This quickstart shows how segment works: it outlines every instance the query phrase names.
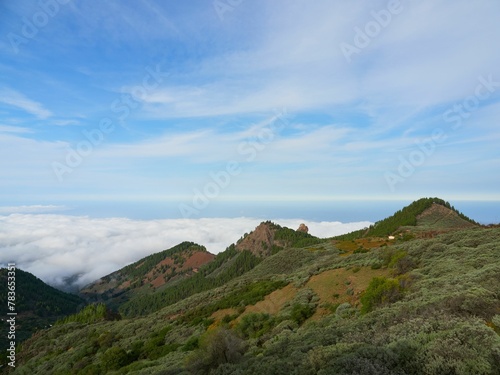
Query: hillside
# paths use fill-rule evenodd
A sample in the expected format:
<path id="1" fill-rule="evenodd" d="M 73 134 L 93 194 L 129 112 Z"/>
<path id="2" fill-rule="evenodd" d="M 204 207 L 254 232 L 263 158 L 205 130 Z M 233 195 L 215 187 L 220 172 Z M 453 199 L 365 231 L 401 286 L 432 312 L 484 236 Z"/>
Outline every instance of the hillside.
<path id="1" fill-rule="evenodd" d="M 17 313 L 16 320 L 16 337 L 17 343 L 20 343 L 28 338 L 36 331 L 47 327 L 52 324 L 59 318 L 72 313 L 76 312 L 78 308 L 84 305 L 84 301 L 77 296 L 60 291 L 48 285 L 30 273 L 16 268 L 15 273 L 16 292 L 15 309 Z M 1 328 L 2 332 L 7 332 L 7 324 L 4 317 L 7 317 L 7 302 L 8 292 L 7 288 L 8 270 L 3 267 L 0 271 L 0 302 L 2 319 L 1 322 Z M 3 348 L 7 348 L 7 334 L 0 335 L 0 343 Z"/>
<path id="2" fill-rule="evenodd" d="M 402 230 L 415 231 L 421 234 L 426 231 L 433 231 L 444 232 L 449 230 L 464 229 L 479 226 L 479 224 L 467 217 L 447 202 L 439 198 L 423 198 L 413 202 L 409 205 L 398 211 L 394 215 L 377 222 L 366 230 L 360 230 L 336 237 L 336 239 L 343 240 L 352 240 L 369 237 L 384 237 L 401 233 Z"/>
<path id="3" fill-rule="evenodd" d="M 477 223 L 465 217 L 459 212 L 454 209 L 438 203 L 433 203 L 433 204 L 417 216 L 417 222 L 416 227 L 420 230 L 436 230 L 463 229 L 472 228 L 478 225 Z"/>
<path id="4" fill-rule="evenodd" d="M 111 274 L 81 289 L 80 294 L 89 301 L 105 301 L 108 305 L 116 307 L 137 295 L 142 295 L 152 293 L 169 285 L 191 276 L 198 272 L 200 267 L 211 262 L 216 256 L 206 251 L 205 247 L 189 242 L 184 242 L 170 249 L 150 255 Z"/>
<path id="5" fill-rule="evenodd" d="M 243 275 L 258 265 L 263 259 L 277 253 L 286 247 L 296 247 L 302 244 L 312 244 L 321 242 L 321 240 L 309 234 L 282 227 L 269 221 L 262 223 L 251 232 L 245 235 L 235 244 L 230 245 L 226 250 L 218 254 L 211 262 L 199 267 L 196 273 L 192 273 L 175 283 L 168 283 L 159 289 L 149 288 L 147 293 L 125 294 L 125 298 L 120 295 L 121 300 L 115 299 L 112 307 L 117 307 L 122 315 L 131 317 L 150 313 L 180 301 L 197 293 L 213 289 L 223 285 L 236 278 Z M 136 262 L 142 264 L 143 260 Z M 120 302 L 118 307 L 116 302 Z"/>
<path id="6" fill-rule="evenodd" d="M 298 232 L 266 222 L 218 255 L 196 273 L 152 294 L 134 298 L 121 306 L 122 320 L 113 320 L 103 305 L 89 308 L 83 312 L 39 333 L 27 341 L 18 355 L 19 364 L 13 374 L 207 374 L 214 375 L 293 374 L 297 375 L 358 374 L 394 375 L 399 374 L 471 374 L 498 375 L 500 366 L 500 255 L 500 228 L 487 228 L 464 224 L 452 214 L 432 203 L 416 216 L 417 227 L 437 230 L 432 238 L 409 237 L 398 242 L 376 237 L 364 237 L 356 241 L 359 248 L 345 248 L 353 241 L 304 237 Z M 410 227 L 405 223 L 398 228 Z"/>

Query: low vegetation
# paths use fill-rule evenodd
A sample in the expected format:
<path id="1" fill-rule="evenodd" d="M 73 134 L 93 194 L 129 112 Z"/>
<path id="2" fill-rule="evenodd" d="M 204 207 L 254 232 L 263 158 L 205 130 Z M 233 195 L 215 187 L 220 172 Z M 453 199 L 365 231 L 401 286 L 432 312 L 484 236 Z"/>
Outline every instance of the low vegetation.
<path id="1" fill-rule="evenodd" d="M 369 229 L 355 231 L 347 234 L 335 237 L 335 239 L 342 240 L 353 240 L 365 237 L 386 237 L 393 234 L 398 231 L 399 228 L 408 226 L 413 227 L 417 226 L 418 222 L 418 218 L 422 213 L 430 208 L 435 204 L 445 207 L 456 213 L 461 220 L 474 225 L 480 225 L 454 208 L 450 203 L 438 198 L 423 198 L 414 202 L 402 209 L 398 211 L 392 216 L 378 222 L 368 228 Z"/>
<path id="2" fill-rule="evenodd" d="M 239 276 L 251 270 L 261 261 L 259 258 L 247 251 L 237 252 L 232 245 L 228 250 L 216 256 L 213 262 L 208 264 L 200 269 L 199 272 L 188 278 L 153 294 L 140 296 L 133 298 L 121 306 L 119 312 L 125 316 L 131 317 L 148 314 L 175 303 L 195 294 L 221 286 Z"/>
<path id="3" fill-rule="evenodd" d="M 197 290 L 194 284 L 185 298 L 163 301 L 148 313 L 118 320 L 102 319 L 105 309 L 98 305 L 37 334 L 25 343 L 19 353 L 19 364 L 13 374 L 202 374 L 217 375 L 290 374 L 300 375 L 355 374 L 423 374 L 498 375 L 500 366 L 500 256 L 500 228 L 483 228 L 475 226 L 425 238 L 414 238 L 383 246 L 379 237 L 371 239 L 380 246 L 366 247 L 366 251 L 340 250 L 331 239 L 301 248 L 289 246 L 262 260 L 230 248 L 201 269 L 197 281 L 204 286 Z M 180 292 L 189 285 L 178 282 Z M 160 298 L 168 298 L 170 291 Z"/>
<path id="4" fill-rule="evenodd" d="M 38 330 L 46 328 L 53 324 L 60 318 L 76 312 L 79 308 L 84 306 L 85 301 L 74 294 L 66 293 L 49 286 L 33 275 L 17 268 L 16 273 L 16 312 L 18 313 L 16 331 L 16 341 L 19 343 L 25 340 Z M 0 335 L 0 346 L 8 349 L 10 340 L 7 339 L 7 325 L 5 321 L 7 314 L 7 299 L 8 295 L 7 290 L 7 269 L 0 269 L 0 302 L 2 319 L 0 322 L 0 328 L 5 334 Z M 3 363 L 4 357 L 0 363 Z"/>

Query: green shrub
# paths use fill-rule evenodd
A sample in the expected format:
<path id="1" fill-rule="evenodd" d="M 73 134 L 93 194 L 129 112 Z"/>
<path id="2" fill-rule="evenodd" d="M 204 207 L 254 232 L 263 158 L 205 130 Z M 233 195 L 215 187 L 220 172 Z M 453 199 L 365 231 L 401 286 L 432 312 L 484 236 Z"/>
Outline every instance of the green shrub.
<path id="1" fill-rule="evenodd" d="M 370 252 L 368 251 L 370 250 L 360 247 L 358 248 L 353 251 L 353 254 L 362 254 Z"/>
<path id="2" fill-rule="evenodd" d="M 135 343 L 135 350 L 139 353 L 138 358 L 141 359 L 147 359 L 154 360 L 162 357 L 172 352 L 177 350 L 181 345 L 177 343 L 172 343 L 166 344 L 165 338 L 168 333 L 172 330 L 172 326 L 167 326 L 152 334 L 149 339 L 142 345 L 139 343 Z"/>
<path id="3" fill-rule="evenodd" d="M 238 325 L 237 324 L 236 330 L 242 334 L 246 338 L 258 338 L 272 330 L 277 323 L 276 319 L 265 313 L 253 313 L 243 316 L 243 317 Z"/>
<path id="4" fill-rule="evenodd" d="M 181 350 L 186 352 L 188 351 L 192 351 L 199 348 L 199 337 L 195 336 L 193 336 L 187 341 L 181 349 Z"/>
<path id="5" fill-rule="evenodd" d="M 344 303 L 340 304 L 339 304 L 336 309 L 335 311 L 335 315 L 340 317 L 345 318 L 350 316 L 354 314 L 356 310 L 347 302 Z"/>
<path id="6" fill-rule="evenodd" d="M 230 330 L 223 328 L 208 332 L 200 339 L 200 347 L 187 358 L 187 368 L 193 373 L 208 374 L 210 369 L 214 369 L 226 363 L 236 363 L 240 361 L 246 348 L 243 340 L 238 337 Z"/>
<path id="7" fill-rule="evenodd" d="M 367 288 L 361 297 L 362 306 L 361 311 L 363 313 L 367 313 L 382 305 L 394 302 L 401 298 L 403 291 L 398 280 L 381 277 L 374 277 L 371 281 Z"/>
<path id="8" fill-rule="evenodd" d="M 117 370 L 129 364 L 130 363 L 130 359 L 126 351 L 122 348 L 114 346 L 110 348 L 102 355 L 101 359 L 102 367 L 108 371 L 113 370 Z"/>
<path id="9" fill-rule="evenodd" d="M 100 348 L 104 350 L 110 348 L 117 339 L 115 332 L 105 331 L 98 337 L 97 342 Z"/>
<path id="10" fill-rule="evenodd" d="M 239 316 L 241 314 L 232 314 L 230 315 L 228 314 L 224 316 L 221 321 L 224 324 L 228 324 Z"/>
<path id="11" fill-rule="evenodd" d="M 291 313 L 290 318 L 298 324 L 300 325 L 306 320 L 313 315 L 315 311 L 315 307 L 310 305 L 311 304 L 297 304 L 293 305 Z"/>

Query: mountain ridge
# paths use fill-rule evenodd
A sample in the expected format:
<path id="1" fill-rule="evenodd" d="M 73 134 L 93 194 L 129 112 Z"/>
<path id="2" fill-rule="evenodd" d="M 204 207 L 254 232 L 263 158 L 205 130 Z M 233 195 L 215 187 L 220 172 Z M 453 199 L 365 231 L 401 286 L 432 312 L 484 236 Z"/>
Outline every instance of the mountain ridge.
<path id="1" fill-rule="evenodd" d="M 242 375 L 288 373 L 293 374 L 320 375 L 332 373 L 433 374 L 451 373 L 497 375 L 496 369 L 500 368 L 500 301 L 496 292 L 500 286 L 498 249 L 500 245 L 500 229 L 478 226 L 432 198 L 399 211 L 381 226 L 384 232 L 393 227 L 394 218 L 407 217 L 391 233 L 395 237 L 362 237 L 356 242 L 332 238 L 320 239 L 265 221 L 190 275 L 154 293 L 135 297 L 119 306 L 122 320 L 103 320 L 104 306 L 87 309 L 84 317 L 71 317 L 56 326 L 38 333 L 24 344 L 19 356 L 20 366 L 14 374 L 112 374 L 179 374 Z M 133 271 L 145 261 L 140 260 L 126 267 Z M 155 269 L 159 262 L 152 262 L 148 270 Z"/>
<path id="2" fill-rule="evenodd" d="M 198 268 L 212 261 L 216 256 L 207 251 L 205 247 L 194 243 L 185 241 L 169 249 L 154 253 L 101 278 L 87 285 L 80 290 L 79 294 L 89 301 L 103 301 L 112 306 L 117 306 L 132 295 L 139 293 L 151 293 L 165 286 L 188 277 L 198 272 Z"/>
<path id="3" fill-rule="evenodd" d="M 415 229 L 420 229 L 427 224 L 423 219 L 433 215 L 425 212 L 432 209 L 432 207 L 441 207 L 441 216 L 452 216 L 455 220 L 447 225 L 442 225 L 440 229 L 443 231 L 457 229 L 461 229 L 480 226 L 480 224 L 469 218 L 459 211 L 454 208 L 450 203 L 440 198 L 435 197 L 433 198 L 422 198 L 397 211 L 392 215 L 377 222 L 368 228 L 351 232 L 334 238 L 344 240 L 350 240 L 359 239 L 365 237 L 385 237 L 401 233 L 400 229 L 404 227 L 404 230 Z M 435 217 L 436 222 L 443 218 Z"/>

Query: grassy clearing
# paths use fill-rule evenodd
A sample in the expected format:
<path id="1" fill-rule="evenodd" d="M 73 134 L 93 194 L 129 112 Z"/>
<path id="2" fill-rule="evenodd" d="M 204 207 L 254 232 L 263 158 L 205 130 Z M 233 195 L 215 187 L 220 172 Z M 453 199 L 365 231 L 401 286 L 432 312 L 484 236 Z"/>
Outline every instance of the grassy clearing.
<path id="1" fill-rule="evenodd" d="M 355 252 L 366 252 L 372 249 L 377 248 L 383 246 L 390 246 L 395 242 L 382 238 L 374 237 L 372 238 L 364 238 L 355 240 L 351 240 L 333 241 L 333 245 L 339 250 L 342 256 L 347 256 L 352 254 Z"/>
<path id="2" fill-rule="evenodd" d="M 298 290 L 292 285 L 290 284 L 285 287 L 281 289 L 275 291 L 265 297 L 264 300 L 259 302 L 254 305 L 248 306 L 247 307 L 242 315 L 243 316 L 250 313 L 267 313 L 273 315 L 279 313 L 286 303 L 292 300 L 295 296 Z"/>
<path id="3" fill-rule="evenodd" d="M 366 289 L 370 282 L 375 277 L 387 276 L 390 272 L 386 269 L 374 270 L 368 267 L 360 267 L 348 269 L 344 268 L 329 270 L 314 276 L 307 282 L 306 287 L 310 288 L 319 296 L 320 300 L 319 307 L 311 320 L 316 320 L 332 312 L 332 307 L 346 302 L 354 306 L 358 306 L 361 293 Z"/>

